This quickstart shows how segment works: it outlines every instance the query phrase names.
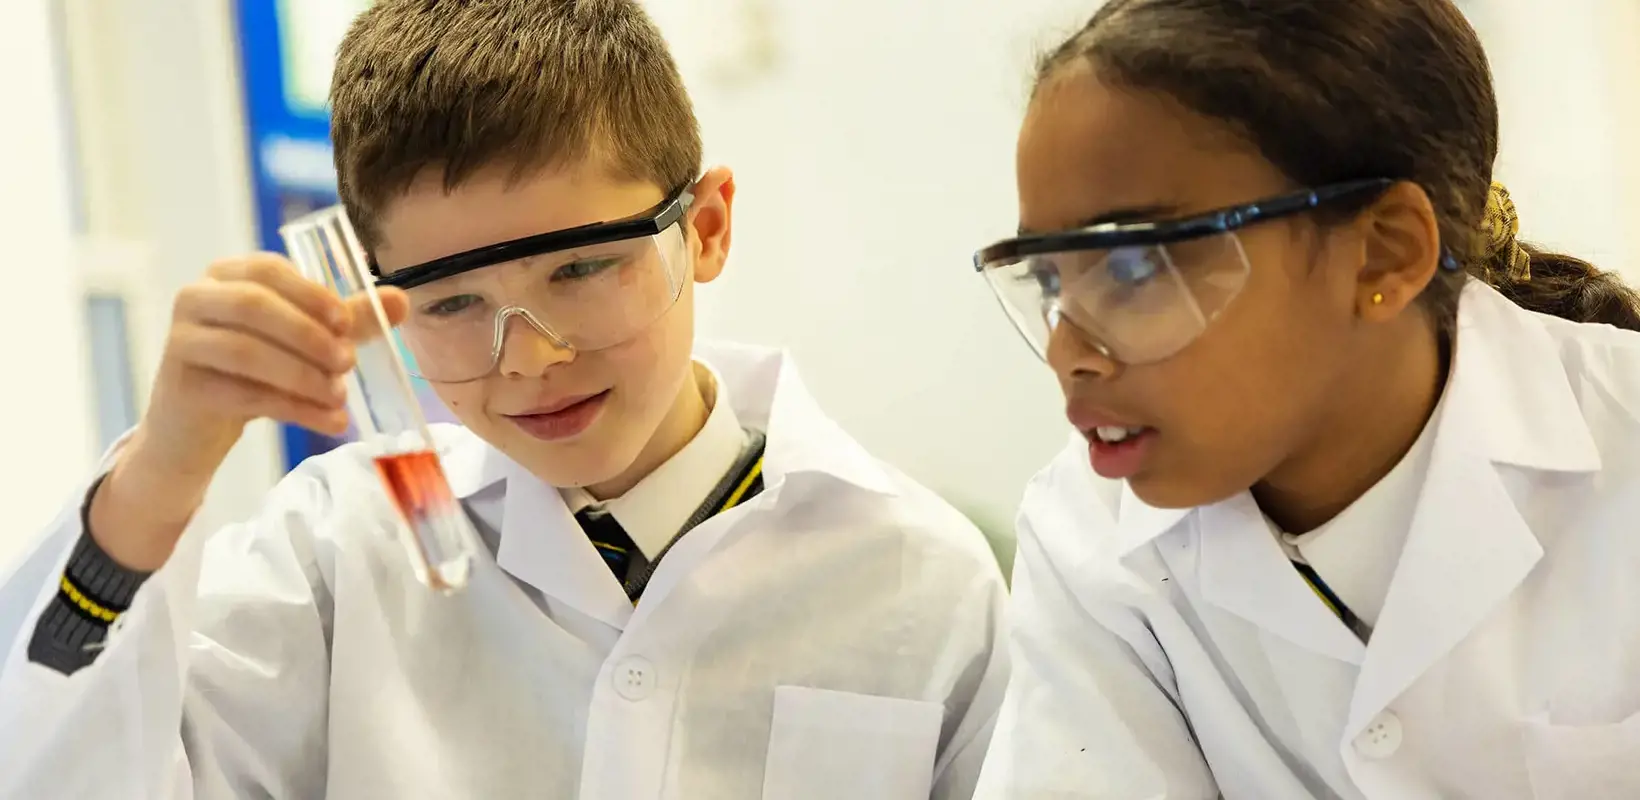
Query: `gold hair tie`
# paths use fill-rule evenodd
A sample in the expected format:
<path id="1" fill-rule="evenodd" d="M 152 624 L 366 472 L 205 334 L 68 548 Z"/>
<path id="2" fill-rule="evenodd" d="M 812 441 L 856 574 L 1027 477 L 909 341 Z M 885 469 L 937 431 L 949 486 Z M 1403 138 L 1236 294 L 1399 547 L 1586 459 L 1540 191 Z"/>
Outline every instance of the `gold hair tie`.
<path id="1" fill-rule="evenodd" d="M 1531 280 L 1530 255 L 1518 242 L 1519 224 L 1518 213 L 1506 188 L 1501 183 L 1493 182 L 1489 192 L 1480 230 L 1487 238 L 1488 272 L 1491 264 L 1508 263 L 1507 277 L 1515 281 L 1527 281 Z"/>

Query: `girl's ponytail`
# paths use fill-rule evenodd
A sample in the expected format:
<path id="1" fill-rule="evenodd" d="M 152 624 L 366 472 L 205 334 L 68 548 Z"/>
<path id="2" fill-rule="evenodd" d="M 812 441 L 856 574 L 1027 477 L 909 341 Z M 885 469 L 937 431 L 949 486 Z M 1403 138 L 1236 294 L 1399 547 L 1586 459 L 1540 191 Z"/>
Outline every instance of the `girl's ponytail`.
<path id="1" fill-rule="evenodd" d="M 1640 296 L 1617 276 L 1600 270 L 1587 262 L 1568 255 L 1549 252 L 1520 241 L 1518 212 L 1502 184 L 1492 183 L 1480 230 L 1485 247 L 1480 260 L 1469 267 L 1470 274 L 1492 286 L 1518 305 L 1529 310 L 1579 322 L 1603 323 L 1640 332 Z"/>

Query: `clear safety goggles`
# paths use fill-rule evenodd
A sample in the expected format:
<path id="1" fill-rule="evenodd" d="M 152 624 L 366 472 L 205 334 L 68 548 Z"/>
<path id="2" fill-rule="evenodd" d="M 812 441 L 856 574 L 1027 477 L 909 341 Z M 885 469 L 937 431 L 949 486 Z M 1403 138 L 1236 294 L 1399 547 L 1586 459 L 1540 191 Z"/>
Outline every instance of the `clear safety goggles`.
<path id="1" fill-rule="evenodd" d="M 543 336 L 556 347 L 577 352 L 601 350 L 626 343 L 657 322 L 675 305 L 691 271 L 682 222 L 693 197 L 682 189 L 652 209 L 629 218 L 546 233 L 484 247 L 396 271 L 377 280 L 378 285 L 402 287 L 410 298 L 410 315 L 397 329 L 412 374 L 431 382 L 452 383 L 481 379 L 497 369 L 508 336 L 529 335 Z"/>
<path id="2" fill-rule="evenodd" d="M 1257 223 L 1294 215 L 1332 203 L 1373 198 L 1395 182 L 1382 179 L 1334 184 L 1168 221 L 1107 224 L 1052 233 L 1025 235 L 1000 241 L 976 253 L 974 261 L 1018 330 L 1039 357 L 1045 357 L 1050 336 L 1065 321 L 1103 355 L 1121 364 L 1136 365 L 1164 361 L 1196 340 L 1244 288 L 1251 268 L 1236 231 Z"/>

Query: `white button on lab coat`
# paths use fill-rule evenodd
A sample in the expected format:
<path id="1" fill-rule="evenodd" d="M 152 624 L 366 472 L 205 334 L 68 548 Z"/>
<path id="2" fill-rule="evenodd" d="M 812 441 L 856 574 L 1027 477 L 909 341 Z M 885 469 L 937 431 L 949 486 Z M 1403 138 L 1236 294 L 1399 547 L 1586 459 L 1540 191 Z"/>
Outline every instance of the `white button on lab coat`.
<path id="1" fill-rule="evenodd" d="M 667 553 L 635 609 L 555 492 L 461 428 L 439 430 L 448 475 L 496 555 L 480 562 L 466 591 L 444 598 L 418 586 L 388 528 L 393 516 L 364 452 L 355 446 L 312 460 L 281 482 L 256 520 L 211 534 L 190 529 L 169 564 L 146 584 L 94 665 L 67 677 L 26 661 L 26 640 L 80 530 L 72 509 L 0 591 L 0 640 L 14 643 L 0 675 L 0 798 L 15 800 L 169 798 L 484 798 L 882 800 L 967 797 L 971 793 L 1006 679 L 1001 577 L 983 536 L 947 504 L 869 456 L 818 410 L 783 356 L 749 348 L 703 347 L 700 355 L 722 375 L 742 423 L 767 431 L 764 493 L 696 528 Z"/>
<path id="2" fill-rule="evenodd" d="M 1186 512 L 1153 509 L 1120 484 L 1093 476 L 1080 441 L 1033 481 L 1022 509 L 1013 606 L 1014 673 L 977 797 L 1032 798 L 1295 800 L 1338 798 L 1381 800 L 1596 798 L 1640 797 L 1640 335 L 1530 314 L 1477 282 L 1463 293 L 1455 364 L 1406 541 L 1369 647 L 1351 634 L 1302 581 L 1248 494 Z"/>
<path id="3" fill-rule="evenodd" d="M 1362 733 L 1356 736 L 1353 744 L 1356 751 L 1362 758 L 1370 760 L 1380 760 L 1389 758 L 1395 755 L 1402 743 L 1402 732 L 1399 719 L 1393 712 L 1386 711 L 1377 715 Z"/>

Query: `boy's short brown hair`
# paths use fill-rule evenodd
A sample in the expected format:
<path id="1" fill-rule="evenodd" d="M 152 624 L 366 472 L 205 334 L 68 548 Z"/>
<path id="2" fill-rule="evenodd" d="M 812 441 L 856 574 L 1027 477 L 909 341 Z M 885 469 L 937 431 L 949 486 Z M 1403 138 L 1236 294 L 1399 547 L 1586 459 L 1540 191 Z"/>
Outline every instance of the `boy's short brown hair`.
<path id="1" fill-rule="evenodd" d="M 445 185 L 452 188 L 481 168 L 502 165 L 518 176 L 596 158 L 619 179 L 647 180 L 670 192 L 693 182 L 701 170 L 702 144 L 691 102 L 663 37 L 637 0 L 378 0 L 352 24 L 340 47 L 331 92 L 333 142 L 341 198 L 367 249 L 379 245 L 379 217 L 384 205 L 428 168 L 441 168 Z"/>

